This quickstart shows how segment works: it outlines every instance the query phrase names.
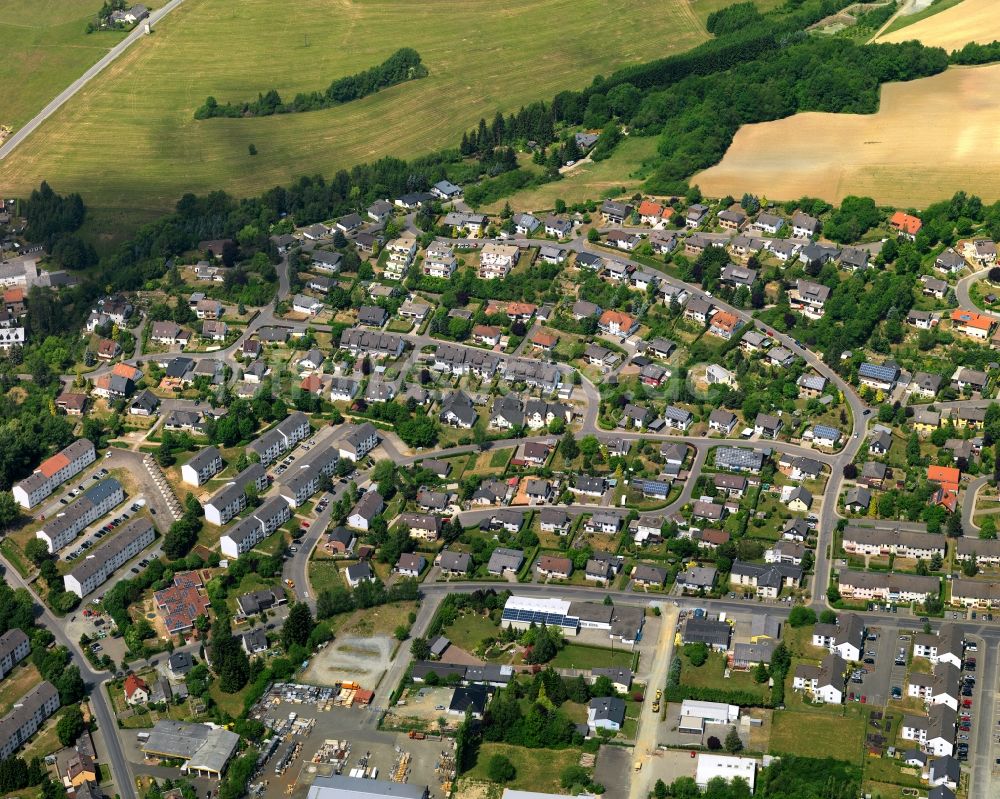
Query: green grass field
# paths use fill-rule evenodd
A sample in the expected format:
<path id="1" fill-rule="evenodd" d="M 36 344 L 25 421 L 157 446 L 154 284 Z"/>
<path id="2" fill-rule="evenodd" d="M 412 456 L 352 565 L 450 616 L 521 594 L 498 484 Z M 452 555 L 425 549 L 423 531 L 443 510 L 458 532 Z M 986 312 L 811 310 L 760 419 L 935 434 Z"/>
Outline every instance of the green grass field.
<path id="1" fill-rule="evenodd" d="M 468 779 L 488 781 L 487 769 L 490 758 L 496 754 L 506 755 L 514 765 L 516 770 L 515 778 L 506 786 L 514 789 L 524 789 L 536 791 L 550 791 L 555 792 L 560 790 L 559 775 L 563 769 L 578 762 L 580 755 L 579 749 L 568 748 L 562 750 L 542 749 L 530 749 L 498 743 L 487 742 L 480 745 L 475 766 L 468 773 Z"/>
<path id="2" fill-rule="evenodd" d="M 85 33 L 86 22 L 93 19 L 100 7 L 100 2 L 78 2 L 74 0 L 41 0 L 35 3 L 24 0 L 6 0 L 0 7 L 0 96 L 0 124 L 19 128 L 124 37 L 124 32 Z"/>
<path id="3" fill-rule="evenodd" d="M 394 0 L 345 0 L 334 7 L 319 0 L 305 0 L 293 8 L 264 0 L 250 0 L 237 6 L 218 0 L 188 0 L 49 120 L 3 163 L 7 194 L 25 194 L 45 178 L 59 191 L 80 190 L 96 215 L 92 225 L 108 226 L 142 219 L 172 206 L 185 191 L 204 192 L 223 187 L 237 195 L 251 195 L 301 174 L 324 174 L 384 155 L 410 156 L 456 145 L 463 130 L 473 127 L 479 118 L 587 85 L 596 73 L 606 74 L 621 66 L 689 49 L 708 36 L 686 0 L 640 0 L 612 15 L 600 0 L 507 0 L 500 5 L 478 0 L 458 4 Z M 323 88 L 334 78 L 377 64 L 401 45 L 416 48 L 430 72 L 429 77 L 395 87 L 335 109 L 269 118 L 193 120 L 193 112 L 210 93 L 222 102 L 247 98 L 273 87 L 289 99 L 297 92 Z M 247 155 L 252 142 L 259 155 Z M 109 158 L 109 147 L 121 155 Z"/>
<path id="4" fill-rule="evenodd" d="M 614 667 L 632 668 L 634 655 L 631 651 L 624 649 L 616 649 L 588 646 L 571 643 L 567 643 L 557 654 L 550 664 L 554 668 L 567 668 L 584 669 Z"/>
<path id="5" fill-rule="evenodd" d="M 774 754 L 793 753 L 800 756 L 820 758 L 827 757 L 856 763 L 860 758 L 865 728 L 860 706 L 811 708 L 801 704 L 794 709 L 775 711 L 773 715 L 769 751 Z"/>

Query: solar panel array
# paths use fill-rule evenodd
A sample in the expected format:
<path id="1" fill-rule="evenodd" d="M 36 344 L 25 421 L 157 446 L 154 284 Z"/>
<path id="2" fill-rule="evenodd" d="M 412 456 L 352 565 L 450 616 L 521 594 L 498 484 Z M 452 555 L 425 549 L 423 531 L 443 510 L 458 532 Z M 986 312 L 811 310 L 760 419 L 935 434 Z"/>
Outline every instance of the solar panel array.
<path id="1" fill-rule="evenodd" d="M 575 629 L 579 626 L 579 618 L 558 613 L 550 613 L 542 611 L 512 608 L 505 608 L 502 615 L 502 620 L 529 624 L 533 622 L 537 625 L 557 626 Z"/>

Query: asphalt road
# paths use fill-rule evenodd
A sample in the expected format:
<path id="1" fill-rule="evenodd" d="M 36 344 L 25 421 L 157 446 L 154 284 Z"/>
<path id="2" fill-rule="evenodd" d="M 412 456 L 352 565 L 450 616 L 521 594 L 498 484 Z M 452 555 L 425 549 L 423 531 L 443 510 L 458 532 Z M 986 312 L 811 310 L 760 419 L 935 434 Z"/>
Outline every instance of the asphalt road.
<path id="1" fill-rule="evenodd" d="M 121 56 L 137 41 L 144 36 L 145 23 L 152 25 L 160 20 L 181 4 L 184 0 L 170 0 L 163 7 L 152 12 L 147 20 L 141 23 L 105 55 L 51 101 L 34 117 L 18 130 L 0 146 L 0 160 L 4 159 L 46 120 L 103 70 Z"/>

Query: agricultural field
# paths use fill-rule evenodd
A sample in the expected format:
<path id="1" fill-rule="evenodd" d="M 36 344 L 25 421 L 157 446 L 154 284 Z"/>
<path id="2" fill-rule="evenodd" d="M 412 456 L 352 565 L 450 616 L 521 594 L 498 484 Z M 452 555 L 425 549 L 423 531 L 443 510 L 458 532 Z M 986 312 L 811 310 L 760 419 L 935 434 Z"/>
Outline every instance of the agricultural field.
<path id="1" fill-rule="evenodd" d="M 1000 39 L 1000 20 L 994 0 L 939 0 L 922 12 L 898 18 L 877 41 L 882 42 L 901 42 L 916 39 L 929 46 L 938 46 L 950 51 L 959 49 L 970 41 L 985 44 Z"/>
<path id="2" fill-rule="evenodd" d="M 720 163 L 694 176 L 691 181 L 709 196 L 754 192 L 780 201 L 810 195 L 838 203 L 846 195 L 870 196 L 882 204 L 917 208 L 949 197 L 959 189 L 977 194 L 990 203 L 1000 198 L 1000 158 L 994 146 L 996 129 L 1000 121 L 1000 99 L 994 90 L 1000 78 L 1000 64 L 977 67 L 950 69 L 940 75 L 905 83 L 888 84 L 883 88 L 880 112 L 873 115 L 805 113 L 772 122 L 743 126 Z"/>
<path id="3" fill-rule="evenodd" d="M 36 3 L 25 0 L 8 0 L 0 5 L 0 52 L 4 56 L 0 61 L 0 126 L 6 125 L 16 129 L 22 126 L 125 36 L 124 32 L 99 32 L 88 35 L 85 31 L 87 22 L 93 19 L 100 7 L 100 2 L 76 2 L 72 0 L 42 0 Z"/>
<path id="4" fill-rule="evenodd" d="M 26 194 L 44 178 L 61 192 L 81 190 L 102 227 L 121 219 L 140 219 L 170 208 L 185 191 L 202 192 L 223 188 L 237 195 L 253 194 L 301 174 L 325 174 L 385 155 L 411 156 L 457 144 L 463 130 L 473 127 L 479 118 L 588 84 L 595 74 L 689 49 L 708 36 L 685 0 L 637 0 L 626 13 L 609 17 L 600 0 L 507 1 L 500 6 L 480 0 L 458 4 L 380 0 L 341 3 L 334 9 L 321 0 L 303 0 L 291 15 L 286 7 L 266 0 L 249 0 L 237 8 L 221 0 L 191 0 L 158 25 L 155 34 L 120 58 L 29 138 L 3 163 L 8 194 Z M 262 118 L 193 120 L 194 111 L 211 94 L 222 103 L 247 99 L 275 87 L 283 97 L 325 88 L 331 80 L 376 65 L 401 46 L 416 48 L 431 74 L 334 109 Z M 106 158 L 109 141 L 128 158 Z M 644 35 L 634 35 L 641 20 Z"/>

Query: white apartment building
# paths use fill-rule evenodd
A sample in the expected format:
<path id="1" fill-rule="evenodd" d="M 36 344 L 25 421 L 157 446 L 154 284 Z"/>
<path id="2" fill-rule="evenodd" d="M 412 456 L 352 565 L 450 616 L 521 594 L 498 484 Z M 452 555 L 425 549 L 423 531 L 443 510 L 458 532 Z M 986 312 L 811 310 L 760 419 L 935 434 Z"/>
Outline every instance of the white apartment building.
<path id="1" fill-rule="evenodd" d="M 29 510 L 50 495 L 60 484 L 73 477 L 96 460 L 96 450 L 90 439 L 79 439 L 64 449 L 42 462 L 37 470 L 28 477 L 13 486 L 12 491 L 15 500 L 22 508 Z"/>
<path id="2" fill-rule="evenodd" d="M 36 538 L 45 542 L 50 553 L 55 553 L 71 542 L 83 529 L 125 500 L 125 495 L 122 487 L 116 479 L 108 478 L 96 484 L 55 516 L 47 520 L 41 529 L 36 532 Z"/>
<path id="3" fill-rule="evenodd" d="M 64 587 L 67 592 L 72 592 L 82 599 L 102 585 L 113 575 L 115 571 L 141 552 L 155 540 L 156 531 L 151 522 L 145 517 L 139 517 L 130 521 L 118 534 L 90 552 L 84 560 L 74 567 L 72 571 L 64 576 Z"/>
<path id="4" fill-rule="evenodd" d="M 197 453 L 186 463 L 181 466 L 181 473 L 183 482 L 197 487 L 202 485 L 221 471 L 223 467 L 223 460 L 220 452 L 215 446 L 210 446 Z"/>

